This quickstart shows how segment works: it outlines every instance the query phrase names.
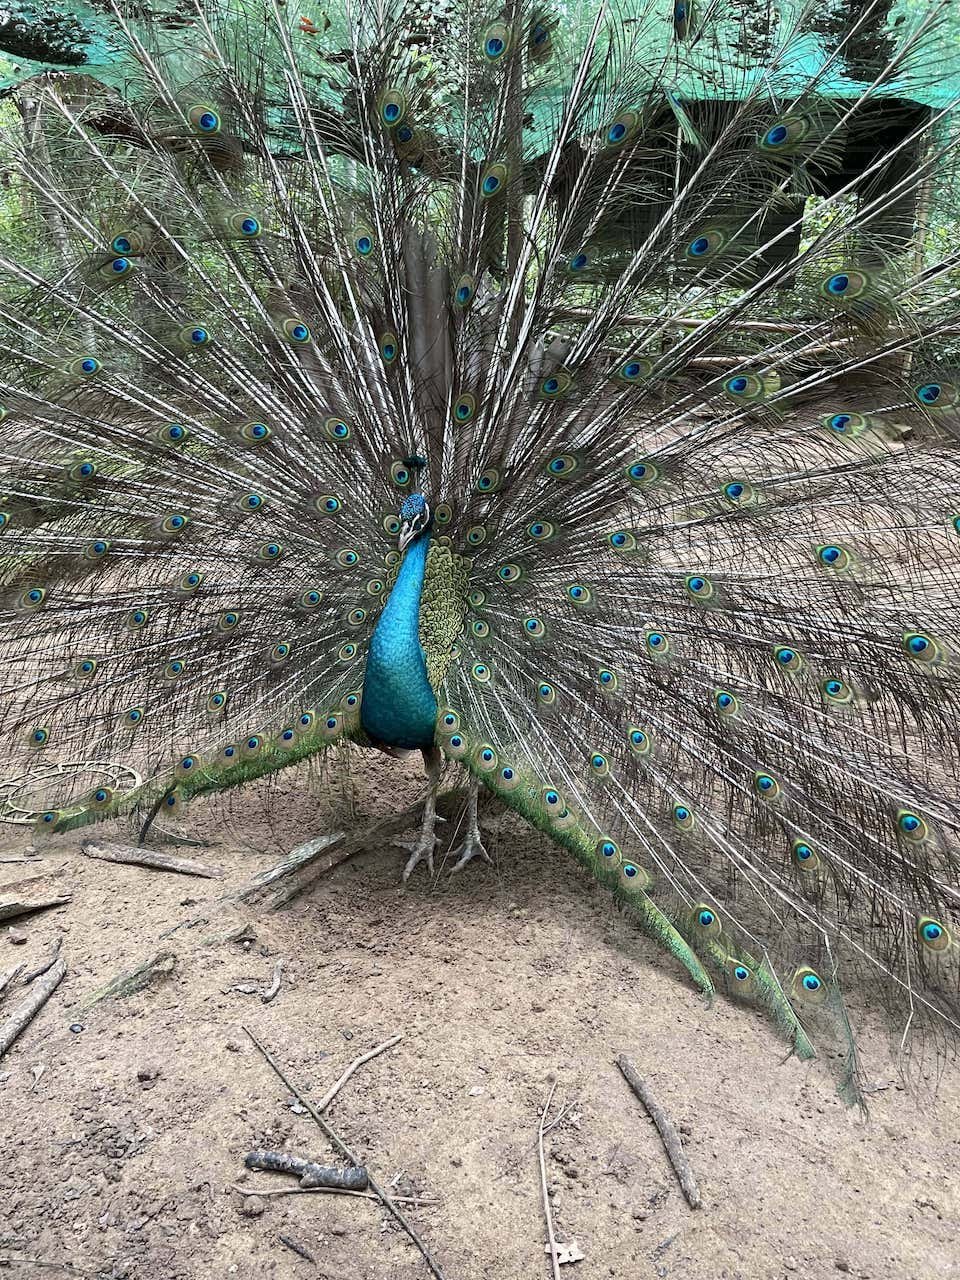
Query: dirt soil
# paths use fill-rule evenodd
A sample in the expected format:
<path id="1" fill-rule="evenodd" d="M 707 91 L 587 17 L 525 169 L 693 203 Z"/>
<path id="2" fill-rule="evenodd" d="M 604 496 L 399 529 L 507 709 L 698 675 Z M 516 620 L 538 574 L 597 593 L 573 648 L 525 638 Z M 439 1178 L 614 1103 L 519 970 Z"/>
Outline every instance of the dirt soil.
<path id="1" fill-rule="evenodd" d="M 86 859 L 76 833 L 37 843 L 29 828 L 0 828 L 0 858 L 36 848 L 42 863 L 0 863 L 0 898 L 71 892 L 69 905 L 11 922 L 27 941 L 16 945 L 0 924 L 0 976 L 20 960 L 34 968 L 61 933 L 68 975 L 0 1064 L 0 1273 L 22 1280 L 62 1275 L 153 1280 L 236 1276 L 240 1280 L 420 1280 L 431 1273 L 409 1238 L 375 1201 L 325 1194 L 256 1196 L 295 1183 L 283 1174 L 245 1171 L 245 1153 L 263 1146 L 332 1161 L 330 1144 L 243 1034 L 242 1023 L 256 1033 L 308 1097 L 319 1098 L 353 1058 L 399 1032 L 403 1040 L 359 1069 L 330 1106 L 327 1119 L 383 1184 L 434 1203 L 404 1208 L 449 1280 L 535 1280 L 550 1277 L 536 1148 L 538 1112 L 553 1081 L 566 1117 L 546 1138 L 547 1171 L 558 1239 L 577 1242 L 584 1259 L 561 1267 L 562 1279 L 821 1280 L 845 1275 L 880 1280 L 960 1277 L 960 1067 L 948 1065 L 934 1094 L 929 1077 L 905 1088 L 888 1034 L 854 1004 L 870 1090 L 868 1121 L 843 1107 L 826 1066 L 791 1059 L 762 1016 L 719 1000 L 708 1009 L 678 967 L 655 951 L 560 851 L 492 812 L 494 868 L 474 862 L 459 876 L 415 874 L 405 891 L 397 887 L 405 853 L 370 847 L 279 913 L 225 910 L 217 900 L 329 822 L 329 813 L 299 775 L 276 788 L 269 821 L 256 793 L 192 812 L 183 827 L 218 843 L 202 849 L 163 848 L 222 866 L 225 879 L 208 880 Z M 630 1055 L 678 1126 L 703 1194 L 703 1209 L 688 1209 L 653 1126 L 613 1065 L 618 1053 Z M 421 782 L 415 766 L 386 761 L 364 765 L 358 824 L 413 801 Z M 136 994 L 81 1008 L 96 989 L 162 950 L 173 952 L 176 966 Z M 205 944 L 205 937 L 248 918 L 254 940 Z M 284 962 L 280 993 L 270 1004 L 236 984 L 268 986 L 278 959 Z M 8 987 L 0 1022 L 22 995 Z M 97 838 L 128 838 L 106 826 Z"/>

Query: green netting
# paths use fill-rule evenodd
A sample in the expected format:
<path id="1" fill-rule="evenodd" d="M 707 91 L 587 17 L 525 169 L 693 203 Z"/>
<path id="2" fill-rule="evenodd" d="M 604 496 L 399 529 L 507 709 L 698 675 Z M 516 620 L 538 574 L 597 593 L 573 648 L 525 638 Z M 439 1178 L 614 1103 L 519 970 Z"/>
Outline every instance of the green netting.
<path id="1" fill-rule="evenodd" d="M 675 86 L 681 99 L 690 102 L 742 98 L 761 82 L 773 97 L 787 98 L 815 84 L 824 95 L 838 100 L 859 98 L 868 89 L 907 32 L 926 25 L 929 29 L 918 50 L 877 93 L 909 100 L 942 110 L 960 98 L 960 5 L 947 5 L 941 0 L 896 0 L 875 4 L 876 18 L 857 29 L 855 24 L 864 11 L 858 0 L 825 0 L 814 8 L 800 0 L 758 6 L 754 14 L 745 4 L 714 6 L 701 1 L 702 36 L 693 43 L 680 44 L 673 38 L 672 3 L 630 0 L 609 9 L 607 39 L 630 39 L 647 49 L 651 78 Z M 114 18 L 82 1 L 72 4 L 27 0 L 13 0 L 0 17 L 0 91 L 9 91 L 47 70 L 79 72 L 120 90 L 129 83 L 130 68 L 122 53 Z M 161 1 L 151 6 L 150 29 L 169 79 L 187 82 L 203 68 L 200 33 L 185 22 L 183 9 Z M 316 17 L 320 31 L 314 43 L 317 50 L 335 51 L 350 46 L 343 5 L 319 10 L 306 3 L 290 11 L 293 30 L 302 14 Z M 596 6 L 590 1 L 549 5 L 560 17 L 560 30 L 574 52 L 592 27 Z M 229 20 L 243 27 L 256 6 L 232 0 Z M 318 77 L 316 95 L 336 106 L 339 100 L 335 89 Z M 424 9 L 441 21 L 453 0 L 438 0 Z M 805 35 L 788 42 L 783 38 L 803 12 Z M 442 47 L 433 42 L 429 57 L 442 58 Z M 478 23 L 488 17 L 482 4 L 476 6 Z M 541 103 L 544 113 L 553 107 L 547 94 Z"/>

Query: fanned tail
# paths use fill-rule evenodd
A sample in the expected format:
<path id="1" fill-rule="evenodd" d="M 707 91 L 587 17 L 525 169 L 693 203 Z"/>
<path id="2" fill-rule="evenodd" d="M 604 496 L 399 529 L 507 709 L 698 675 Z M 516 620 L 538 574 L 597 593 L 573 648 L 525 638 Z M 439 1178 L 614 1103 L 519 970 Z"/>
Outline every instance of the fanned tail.
<path id="1" fill-rule="evenodd" d="M 441 748 L 601 879 L 699 983 L 761 1004 L 802 1057 L 830 1045 L 848 1098 L 857 1096 L 856 1046 L 840 990 L 860 974 L 900 1022 L 944 1041 L 958 1029 L 957 753 L 959 508 L 956 259 L 914 233 L 914 218 L 952 219 L 957 150 L 955 103 L 934 81 L 949 6 L 937 3 L 895 27 L 875 2 L 837 33 L 810 4 L 762 32 L 696 3 L 623 15 L 602 5 L 566 24 L 537 3 L 484 15 L 460 3 L 428 19 L 413 6 L 358 3 L 324 29 L 277 6 L 195 7 L 174 34 L 114 10 L 125 93 L 54 78 L 36 85 L 31 130 L 7 148 L 20 199 L 32 206 L 33 244 L 2 244 L 5 372 L 0 557 L 7 742 L 16 761 L 84 756 L 127 761 L 142 783 L 53 797 L 37 821 L 59 830 L 251 781 L 349 738 L 359 742 L 365 649 L 396 574 L 402 497 L 422 488 L 434 522 L 420 636 L 440 704 Z"/>

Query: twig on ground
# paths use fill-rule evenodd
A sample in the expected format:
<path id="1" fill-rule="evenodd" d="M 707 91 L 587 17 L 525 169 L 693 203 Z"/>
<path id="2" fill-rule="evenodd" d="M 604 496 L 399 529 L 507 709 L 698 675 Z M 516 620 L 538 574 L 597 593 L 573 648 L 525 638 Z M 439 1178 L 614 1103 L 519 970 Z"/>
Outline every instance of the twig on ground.
<path id="1" fill-rule="evenodd" d="M 291 1186 L 272 1188 L 254 1188 L 233 1184 L 231 1189 L 244 1196 L 255 1195 L 259 1197 L 322 1193 L 356 1197 L 379 1201 L 381 1197 L 370 1191 L 356 1191 L 333 1187 L 309 1187 Z M 441 1203 L 440 1199 L 415 1196 L 392 1196 L 394 1203 L 416 1205 L 436 1205 Z"/>
<path id="2" fill-rule="evenodd" d="M 2 994 L 6 988 L 12 984 L 26 966 L 22 963 L 15 966 L 4 975 L 0 976 L 0 994 Z"/>
<path id="3" fill-rule="evenodd" d="M 52 907 L 65 905 L 71 901 L 72 895 L 67 894 L 54 897 L 30 901 L 24 899 L 16 898 L 0 901 L 0 920 L 6 919 Z"/>
<path id="4" fill-rule="evenodd" d="M 187 847 L 204 848 L 215 847 L 219 842 L 199 837 L 191 837 L 180 833 L 169 831 L 154 823 L 152 828 L 154 839 L 162 843 L 170 844 Z"/>
<path id="5" fill-rule="evenodd" d="M 319 1101 L 316 1105 L 317 1112 L 324 1112 L 342 1087 L 347 1082 L 360 1066 L 390 1048 L 402 1039 L 402 1033 L 400 1033 L 355 1059 Z"/>
<path id="6" fill-rule="evenodd" d="M 224 901 L 254 905 L 269 911 L 278 909 L 306 890 L 335 867 L 367 849 L 381 846 L 418 821 L 422 805 L 419 801 L 401 812 L 384 819 L 370 827 L 348 834 L 338 831 L 317 837 L 298 846 L 277 863 L 261 872 Z M 450 805 L 463 799 L 463 789 L 451 789 L 438 798 L 438 804 Z"/>
<path id="7" fill-rule="evenodd" d="M 262 990 L 260 994 L 262 1002 L 265 1004 L 270 1003 L 279 993 L 281 986 L 284 963 L 282 959 L 278 959 L 275 965 L 270 987 Z"/>
<path id="8" fill-rule="evenodd" d="M 556 1116 L 543 1130 L 543 1135 L 546 1136 L 559 1125 L 571 1110 L 579 1104 L 579 1099 L 575 1099 L 561 1107 Z"/>
<path id="9" fill-rule="evenodd" d="M 291 1237 L 282 1233 L 278 1233 L 278 1241 L 302 1258 L 316 1265 L 316 1257 Z"/>
<path id="10" fill-rule="evenodd" d="M 25 986 L 44 974 L 50 969 L 58 958 L 63 941 L 63 937 L 61 933 L 56 939 L 49 953 L 37 968 L 24 975 L 21 985 Z"/>
<path id="11" fill-rule="evenodd" d="M 348 1160 L 359 1167 L 359 1162 L 350 1149 L 331 1128 L 315 1107 L 288 1079 L 274 1057 L 248 1028 L 244 1026 L 243 1030 L 277 1076 L 310 1114 L 332 1144 Z M 436 1280 L 446 1280 L 445 1275 L 422 1239 L 391 1198 L 372 1176 L 368 1176 L 369 1185 L 383 1204 L 399 1223 L 420 1251 Z"/>
<path id="12" fill-rule="evenodd" d="M 252 921 L 247 920 L 235 924 L 224 930 L 201 937 L 200 946 L 214 946 L 236 941 L 253 941 L 256 937 L 255 927 Z M 179 925 L 165 932 L 161 937 L 169 936 L 183 925 Z M 189 923 L 207 923 L 206 921 L 186 922 Z"/>
<path id="13" fill-rule="evenodd" d="M 35 1258 L 1 1256 L 0 1261 L 0 1268 L 6 1268 L 12 1266 L 33 1266 L 69 1272 L 74 1275 L 83 1276 L 90 1274 L 67 1262 L 58 1262 Z"/>
<path id="14" fill-rule="evenodd" d="M 63 875 L 70 862 L 70 858 L 66 858 L 42 872 L 35 871 L 29 875 L 23 876 L 18 879 L 6 882 L 0 885 L 0 893 L 5 894 L 19 893 L 27 886 L 57 878 Z M 30 859 L 28 863 L 46 863 L 47 859 Z"/>
<path id="15" fill-rule="evenodd" d="M 288 1173 L 298 1177 L 301 1188 L 325 1187 L 363 1191 L 368 1187 L 368 1173 L 364 1167 L 353 1166 L 345 1168 L 321 1165 L 317 1162 L 297 1156 L 287 1152 L 257 1149 L 249 1152 L 244 1161 L 246 1167 L 252 1169 Z"/>
<path id="16" fill-rule="evenodd" d="M 233 901 L 249 903 L 256 901 L 266 901 L 279 894 L 268 894 L 269 887 L 307 868 L 324 853 L 331 853 L 338 848 L 346 838 L 346 833 L 341 830 L 314 838 L 297 846 L 276 863 L 260 872 L 249 882 L 231 895 Z M 335 865 L 339 859 L 334 859 L 329 865 Z"/>
<path id="17" fill-rule="evenodd" d="M 82 846 L 82 853 L 87 857 L 116 864 L 131 864 L 158 870 L 206 878 L 220 878 L 225 874 L 222 868 L 190 859 L 177 857 L 159 850 L 114 843 L 102 844 L 87 840 Z"/>
<path id="18" fill-rule="evenodd" d="M 80 1007 L 80 1012 L 85 1012 L 98 1002 L 110 998 L 121 998 L 134 994 L 149 985 L 154 978 L 169 975 L 176 965 L 176 957 L 172 952 L 161 951 L 133 970 L 119 975 L 93 993 Z"/>
<path id="19" fill-rule="evenodd" d="M 34 985 L 30 987 L 27 993 L 0 1024 L 0 1057 L 2 1057 L 43 1006 L 66 974 L 66 962 L 62 957 L 57 959 L 51 969 Z"/>
<path id="20" fill-rule="evenodd" d="M 541 1113 L 538 1131 L 538 1155 L 540 1174 L 542 1200 L 547 1229 L 549 1253 L 554 1280 L 560 1280 L 559 1264 L 556 1239 L 554 1234 L 551 1210 L 549 1200 L 546 1176 L 544 1145 L 545 1121 L 557 1086 L 555 1081 L 551 1086 Z"/>
<path id="21" fill-rule="evenodd" d="M 626 1056 L 621 1054 L 616 1058 L 616 1063 L 630 1087 L 642 1104 L 657 1128 L 669 1159 L 690 1207 L 695 1209 L 701 1207 L 701 1195 L 695 1178 L 685 1155 L 678 1132 L 667 1114 L 653 1096 L 647 1084 Z"/>

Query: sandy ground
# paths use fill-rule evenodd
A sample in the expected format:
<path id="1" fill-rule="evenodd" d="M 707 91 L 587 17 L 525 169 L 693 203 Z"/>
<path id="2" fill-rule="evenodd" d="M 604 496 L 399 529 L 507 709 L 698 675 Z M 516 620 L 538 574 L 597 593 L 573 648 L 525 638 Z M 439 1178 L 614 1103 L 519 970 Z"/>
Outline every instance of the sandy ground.
<path id="1" fill-rule="evenodd" d="M 257 1189 L 291 1185 L 281 1174 L 245 1172 L 244 1156 L 253 1147 L 273 1147 L 328 1160 L 332 1149 L 240 1030 L 244 1022 L 267 1044 L 299 1087 L 318 1098 L 355 1056 L 398 1032 L 403 1041 L 359 1070 L 330 1107 L 328 1119 L 382 1182 L 438 1202 L 406 1210 L 449 1280 L 521 1280 L 549 1276 L 536 1150 L 537 1112 L 554 1080 L 567 1117 L 547 1138 L 547 1168 L 559 1238 L 578 1242 L 584 1260 L 562 1267 L 563 1280 L 662 1277 L 678 1280 L 770 1280 L 851 1276 L 881 1280 L 960 1277 L 960 1067 L 949 1067 L 935 1095 L 903 1088 L 885 1031 L 860 1015 L 871 1111 L 868 1122 L 843 1108 L 824 1065 L 783 1060 L 783 1047 L 761 1016 L 721 1001 L 708 1009 L 673 963 L 662 960 L 560 852 L 494 815 L 496 870 L 475 863 L 456 879 L 419 873 L 404 892 L 397 888 L 403 853 L 376 847 L 340 867 L 284 912 L 249 916 L 256 940 L 204 946 L 202 936 L 241 917 L 218 914 L 217 899 L 325 824 L 322 804 L 297 777 L 285 781 L 268 824 L 256 795 L 233 799 L 224 825 L 211 808 L 190 813 L 191 830 L 219 842 L 210 848 L 172 850 L 222 865 L 225 880 L 204 880 L 93 861 L 81 856 L 75 834 L 39 845 L 42 864 L 0 864 L 0 891 L 42 872 L 22 893 L 72 892 L 70 905 L 15 922 L 28 941 L 15 946 L 0 925 L 0 975 L 21 959 L 32 967 L 61 932 L 69 972 L 59 989 L 0 1065 L 0 1272 L 18 1278 L 64 1275 L 151 1280 L 203 1277 L 417 1280 L 430 1274 L 418 1251 L 376 1202 L 329 1195 L 251 1197 Z M 654 1129 L 613 1065 L 620 1051 L 632 1056 L 680 1127 L 705 1200 L 700 1212 L 686 1207 Z M 365 766 L 359 822 L 416 797 L 417 770 L 385 761 Z M 163 948 L 175 953 L 174 971 L 137 994 L 78 1012 L 91 991 Z M 230 988 L 240 982 L 266 983 L 282 957 L 282 990 L 272 1004 Z M 0 856 L 12 857 L 33 843 L 28 829 L 0 828 Z M 213 923 L 160 935 L 199 914 Z M 20 996 L 7 992 L 0 1019 Z"/>

